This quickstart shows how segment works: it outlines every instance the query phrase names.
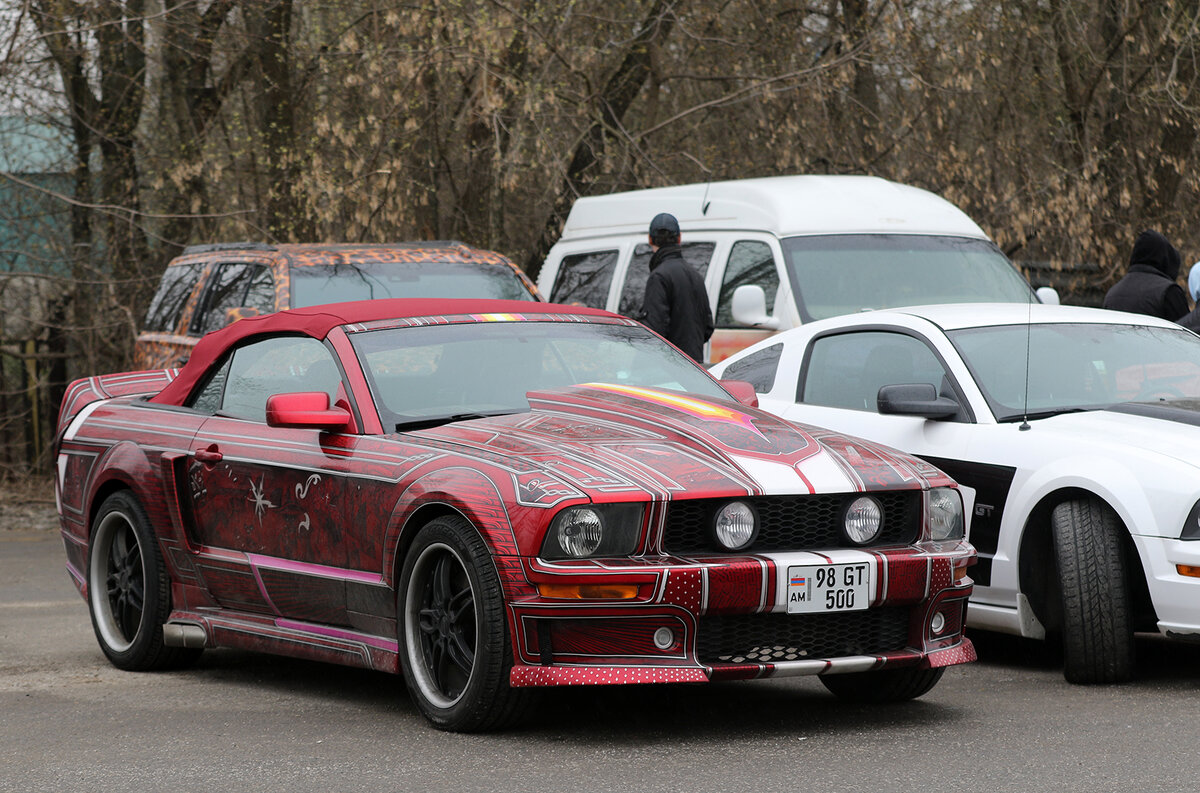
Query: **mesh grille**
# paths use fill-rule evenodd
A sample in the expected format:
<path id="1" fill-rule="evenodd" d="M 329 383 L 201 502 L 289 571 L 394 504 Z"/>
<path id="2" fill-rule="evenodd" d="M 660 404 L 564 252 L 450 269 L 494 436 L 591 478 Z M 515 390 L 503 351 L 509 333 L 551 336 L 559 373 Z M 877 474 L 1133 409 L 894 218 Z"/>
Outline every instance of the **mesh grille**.
<path id="1" fill-rule="evenodd" d="M 697 658 L 702 663 L 774 663 L 787 661 L 834 658 L 853 655 L 874 655 L 903 650 L 907 645 L 910 609 L 901 607 L 885 607 L 861 611 L 826 614 L 794 615 L 780 613 L 702 617 L 699 621 L 697 637 Z"/>
<path id="2" fill-rule="evenodd" d="M 742 552 L 752 553 L 856 547 L 843 539 L 840 529 L 840 516 L 845 505 L 862 494 L 844 494 L 758 497 L 741 499 L 754 507 L 759 517 L 759 534 L 754 543 Z M 663 551 L 678 555 L 719 552 L 726 553 L 709 535 L 715 511 L 731 499 L 700 499 L 670 502 L 663 541 Z M 881 503 L 884 518 L 882 534 L 871 547 L 912 544 L 919 537 L 924 494 L 919 490 L 870 493 Z"/>

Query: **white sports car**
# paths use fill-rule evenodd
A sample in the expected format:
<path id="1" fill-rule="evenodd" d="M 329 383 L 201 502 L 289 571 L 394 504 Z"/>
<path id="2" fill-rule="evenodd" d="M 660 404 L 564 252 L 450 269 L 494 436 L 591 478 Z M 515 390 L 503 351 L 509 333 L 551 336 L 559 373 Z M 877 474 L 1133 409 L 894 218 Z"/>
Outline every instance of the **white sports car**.
<path id="1" fill-rule="evenodd" d="M 1066 679 L 1079 683 L 1118 682 L 1133 675 L 1134 631 L 1155 631 L 1172 638 L 1200 640 L 1200 337 L 1169 322 L 1134 314 L 1050 305 L 957 304 L 868 312 L 811 323 L 769 338 L 712 368 L 717 377 L 752 381 L 764 408 L 792 421 L 828 427 L 915 453 L 942 468 L 962 484 L 970 521 L 970 539 L 980 553 L 967 625 L 1034 638 L 1062 637 Z"/>

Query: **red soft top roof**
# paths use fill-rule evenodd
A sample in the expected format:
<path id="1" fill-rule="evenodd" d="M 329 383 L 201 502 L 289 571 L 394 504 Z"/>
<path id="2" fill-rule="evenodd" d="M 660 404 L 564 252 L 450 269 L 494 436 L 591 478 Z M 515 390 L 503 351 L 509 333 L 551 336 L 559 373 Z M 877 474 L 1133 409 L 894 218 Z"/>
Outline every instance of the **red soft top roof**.
<path id="1" fill-rule="evenodd" d="M 343 325 L 393 319 L 481 314 L 516 314 L 526 316 L 568 314 L 596 316 L 616 316 L 606 311 L 587 307 L 552 304 L 530 301 L 482 299 L 406 299 L 401 298 L 357 301 L 298 308 L 244 319 L 206 335 L 197 343 L 187 363 L 181 370 L 179 376 L 148 401 L 164 404 L 181 405 L 203 374 L 233 346 L 248 337 L 278 333 L 297 333 L 323 340 L 333 328 Z"/>

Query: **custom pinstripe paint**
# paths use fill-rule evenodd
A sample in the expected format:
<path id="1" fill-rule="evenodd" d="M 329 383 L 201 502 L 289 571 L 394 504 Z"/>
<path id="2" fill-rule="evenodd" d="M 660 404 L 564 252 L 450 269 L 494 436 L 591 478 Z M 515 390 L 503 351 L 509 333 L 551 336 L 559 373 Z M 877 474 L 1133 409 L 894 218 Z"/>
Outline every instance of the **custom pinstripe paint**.
<path id="1" fill-rule="evenodd" d="M 876 444 L 796 425 L 729 400 L 638 385 L 596 383 L 529 392 L 527 412 L 451 421 L 411 431 L 389 432 L 353 349 L 360 335 L 466 325 L 567 323 L 641 329 L 628 319 L 593 310 L 482 301 L 423 301 L 372 301 L 248 319 L 206 338 L 186 368 L 89 378 L 71 385 L 61 411 L 57 488 L 68 569 L 82 595 L 88 597 L 88 546 L 98 506 L 116 491 L 127 490 L 145 508 L 171 581 L 169 624 L 199 627 L 205 646 L 231 646 L 398 672 L 402 663 L 397 588 L 407 549 L 421 528 L 437 515 L 460 514 L 485 542 L 499 579 L 512 653 L 508 682 L 512 687 L 740 679 L 910 668 L 926 669 L 973 660 L 973 649 L 960 632 L 975 552 L 964 540 L 931 541 L 926 493 L 954 483 L 932 465 Z M 234 347 L 278 335 L 308 334 L 339 353 L 343 371 L 337 404 L 355 408 L 355 432 L 275 425 L 198 409 L 195 396 Z M 639 504 L 641 517 L 629 554 L 547 559 L 543 546 L 554 518 L 573 506 Z M 869 607 L 812 615 L 787 615 L 788 567 L 862 563 L 870 569 Z M 710 516 L 693 523 L 679 510 L 689 506 L 705 516 L 732 499 L 752 502 L 763 526 L 783 538 L 735 552 L 706 541 Z M 842 504 L 864 494 L 893 497 L 897 508 L 885 516 L 902 534 L 862 548 L 840 538 L 835 519 Z M 808 521 L 823 539 L 804 541 L 791 524 Z M 939 633 L 929 627 L 935 611 L 951 625 Z"/>

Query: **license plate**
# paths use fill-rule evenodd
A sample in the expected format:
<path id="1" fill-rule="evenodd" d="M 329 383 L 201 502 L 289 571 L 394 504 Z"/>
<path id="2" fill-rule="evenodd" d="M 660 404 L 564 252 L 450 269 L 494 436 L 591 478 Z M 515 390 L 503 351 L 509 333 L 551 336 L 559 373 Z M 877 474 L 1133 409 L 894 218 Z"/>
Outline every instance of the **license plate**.
<path id="1" fill-rule="evenodd" d="M 869 608 L 870 596 L 870 564 L 864 562 L 856 563 L 788 567 L 788 613 L 806 613 L 863 610 Z"/>

